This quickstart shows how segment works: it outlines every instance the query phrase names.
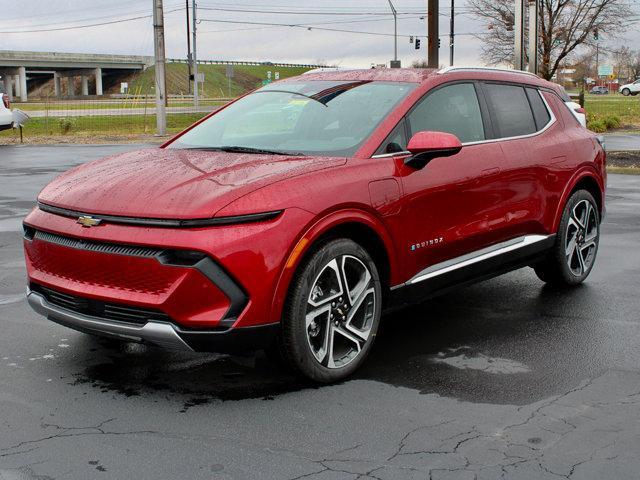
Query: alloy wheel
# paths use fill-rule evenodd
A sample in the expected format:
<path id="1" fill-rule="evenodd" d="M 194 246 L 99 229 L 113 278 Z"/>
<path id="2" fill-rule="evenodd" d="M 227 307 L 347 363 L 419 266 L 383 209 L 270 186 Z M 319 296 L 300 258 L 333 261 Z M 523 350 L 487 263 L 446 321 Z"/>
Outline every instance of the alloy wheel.
<path id="1" fill-rule="evenodd" d="M 370 340 L 372 327 L 374 322 L 377 301 L 373 277 L 365 264 L 355 256 L 343 255 L 329 261 L 322 269 L 312 285 L 307 302 L 305 325 L 306 336 L 309 348 L 317 361 L 327 368 L 335 369 L 344 367 L 356 359 Z"/>
<path id="2" fill-rule="evenodd" d="M 594 260 L 597 248 L 598 234 L 597 215 L 593 205 L 587 200 L 582 200 L 573 207 L 567 226 L 567 231 L 565 248 L 565 252 L 567 264 L 570 270 L 575 276 L 579 277 L 588 272 Z"/>

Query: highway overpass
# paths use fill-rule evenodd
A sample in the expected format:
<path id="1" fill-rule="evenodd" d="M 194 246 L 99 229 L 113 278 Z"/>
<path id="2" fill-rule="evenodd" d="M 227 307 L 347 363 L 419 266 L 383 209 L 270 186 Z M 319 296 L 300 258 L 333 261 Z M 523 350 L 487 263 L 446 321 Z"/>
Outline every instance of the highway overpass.
<path id="1" fill-rule="evenodd" d="M 67 91 L 66 96 L 72 97 L 76 96 L 74 78 L 81 77 L 81 95 L 86 96 L 91 94 L 99 96 L 103 95 L 102 80 L 103 75 L 131 71 L 141 71 L 153 64 L 153 57 L 121 55 L 19 51 L 0 50 L 0 75 L 4 83 L 4 88 L 11 98 L 27 101 L 28 97 L 29 81 L 35 79 L 45 77 L 53 78 L 56 97 L 60 97 L 64 94 L 61 90 L 61 79 L 66 78 Z M 94 79 L 92 92 L 89 91 L 90 77 Z"/>

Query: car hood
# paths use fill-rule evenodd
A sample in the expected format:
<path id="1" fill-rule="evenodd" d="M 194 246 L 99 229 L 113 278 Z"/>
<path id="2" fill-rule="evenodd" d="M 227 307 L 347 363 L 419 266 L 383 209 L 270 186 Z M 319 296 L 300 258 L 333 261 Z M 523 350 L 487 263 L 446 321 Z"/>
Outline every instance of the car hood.
<path id="1" fill-rule="evenodd" d="M 344 164 L 345 158 L 246 154 L 211 151 L 155 148 L 121 154 L 79 166 L 59 176 L 40 192 L 37 201 L 53 206 L 86 213 L 147 218 L 179 219 L 212 218 L 220 209 L 239 198 L 266 185 L 317 170 Z M 261 212 L 261 205 L 255 205 L 255 212 Z"/>

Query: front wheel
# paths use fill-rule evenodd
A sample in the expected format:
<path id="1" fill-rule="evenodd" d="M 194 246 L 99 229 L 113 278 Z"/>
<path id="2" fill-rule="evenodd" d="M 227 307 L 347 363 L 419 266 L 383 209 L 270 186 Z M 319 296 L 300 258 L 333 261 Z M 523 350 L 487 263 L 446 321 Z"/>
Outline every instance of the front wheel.
<path id="1" fill-rule="evenodd" d="M 567 286 L 577 285 L 586 279 L 594 266 L 599 244 L 600 228 L 599 210 L 593 197 L 587 190 L 579 190 L 572 195 L 566 205 L 557 234 L 555 243 L 547 258 L 533 268 L 540 279 L 548 283 Z"/>
<path id="2" fill-rule="evenodd" d="M 627 88 L 626 88 L 621 91 L 622 95 L 627 96 L 631 93 L 629 89 Z"/>
<path id="3" fill-rule="evenodd" d="M 280 351 L 283 358 L 294 370 L 315 381 L 322 382 L 333 382 L 348 376 L 360 366 L 370 351 L 376 335 L 381 315 L 381 284 L 377 267 L 368 252 L 350 239 L 336 239 L 326 243 L 315 251 L 299 268 L 290 288 L 281 323 Z"/>

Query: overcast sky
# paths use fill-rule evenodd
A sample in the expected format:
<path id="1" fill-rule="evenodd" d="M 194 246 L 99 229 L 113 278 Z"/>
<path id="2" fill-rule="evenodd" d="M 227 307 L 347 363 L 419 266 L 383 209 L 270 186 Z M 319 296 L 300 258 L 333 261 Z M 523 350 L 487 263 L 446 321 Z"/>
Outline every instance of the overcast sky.
<path id="1" fill-rule="evenodd" d="M 299 28 L 258 25 L 254 23 L 277 23 L 315 25 L 324 28 L 393 34 L 393 17 L 382 15 L 389 11 L 388 0 L 199 0 L 198 55 L 199 59 L 248 60 L 311 63 L 323 62 L 346 66 L 367 67 L 374 63 L 385 63 L 393 57 L 393 37 Z M 55 29 L 72 25 L 86 25 L 151 14 L 152 0 L 0 0 L 0 49 L 47 51 L 135 54 L 151 55 L 153 51 L 152 19 L 144 18 L 126 22 L 73 30 L 24 33 L 5 33 L 26 30 Z M 482 25 L 468 14 L 464 0 L 456 0 L 456 32 L 462 34 L 456 38 L 455 63 L 459 65 L 479 65 L 480 40 L 471 35 L 485 31 Z M 164 0 L 167 56 L 171 58 L 184 58 L 186 54 L 185 0 Z M 421 17 L 426 9 L 426 0 L 393 0 L 399 13 L 398 30 L 400 35 L 426 35 L 426 23 Z M 450 0 L 440 2 L 441 64 L 448 64 L 448 41 Z M 399 57 L 405 66 L 426 56 L 425 39 L 421 50 L 416 50 L 405 36 L 398 39 Z M 640 47 L 640 34 L 636 28 L 621 39 L 610 40 L 611 45 L 623 44 Z M 227 11 L 234 10 L 269 10 L 273 13 Z M 334 15 L 339 12 L 351 15 Z M 255 22 L 249 24 L 231 22 Z"/>

